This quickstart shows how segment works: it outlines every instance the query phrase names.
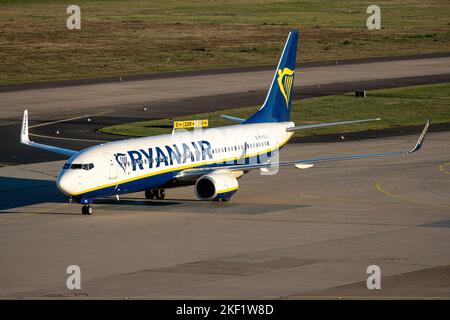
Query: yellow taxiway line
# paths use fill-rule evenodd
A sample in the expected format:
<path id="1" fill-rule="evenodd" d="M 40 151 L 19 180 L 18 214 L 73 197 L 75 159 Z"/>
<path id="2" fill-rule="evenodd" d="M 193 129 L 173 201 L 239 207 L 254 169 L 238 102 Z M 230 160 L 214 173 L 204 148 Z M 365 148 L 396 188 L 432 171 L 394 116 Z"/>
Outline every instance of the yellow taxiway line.
<path id="1" fill-rule="evenodd" d="M 375 186 L 378 191 L 388 196 L 388 197 L 403 201 L 404 202 L 408 202 L 421 205 L 428 207 L 434 207 L 440 209 L 449 210 L 450 206 L 445 206 L 437 204 L 425 202 L 417 200 L 404 197 L 397 194 L 395 194 L 384 189 L 381 184 L 380 181 L 375 181 Z"/>

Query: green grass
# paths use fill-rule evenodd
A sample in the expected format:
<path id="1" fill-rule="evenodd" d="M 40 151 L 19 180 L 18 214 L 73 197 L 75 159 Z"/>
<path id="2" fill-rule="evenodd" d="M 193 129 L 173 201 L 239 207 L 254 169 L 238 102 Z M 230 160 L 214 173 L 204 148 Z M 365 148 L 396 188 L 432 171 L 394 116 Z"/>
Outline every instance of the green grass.
<path id="1" fill-rule="evenodd" d="M 292 28 L 299 28 L 301 32 L 299 61 L 328 60 L 450 51 L 450 6 L 447 0 L 422 1 L 380 0 L 376 2 L 381 8 L 382 30 L 370 31 L 366 29 L 366 8 L 374 1 L 345 0 L 341 1 L 251 0 L 210 1 L 206 0 L 172 0 L 158 1 L 140 0 L 118 1 L 80 0 L 75 3 L 80 6 L 82 19 L 80 31 L 68 31 L 66 27 L 66 7 L 73 2 L 65 1 L 28 0 L 24 1 L 0 0 L 0 84 L 12 84 L 17 83 L 105 76 L 245 66 L 272 65 L 276 63 L 288 31 Z"/>
<path id="2" fill-rule="evenodd" d="M 382 121 L 301 131 L 297 134 L 301 136 L 321 135 L 344 132 L 353 132 L 371 129 L 381 129 L 410 126 L 424 124 L 428 117 L 433 117 L 433 123 L 450 123 L 450 83 L 443 84 L 427 85 L 402 88 L 386 89 L 370 91 L 366 98 L 357 98 L 352 94 L 328 96 L 294 101 L 291 113 L 291 118 L 297 125 L 381 117 Z M 209 127 L 215 127 L 233 124 L 231 121 L 221 118 L 221 113 L 241 118 L 249 118 L 259 107 L 249 107 L 180 117 L 175 119 L 164 119 L 116 125 L 103 128 L 100 132 L 132 136 L 147 136 L 171 133 L 174 120 L 209 119 Z"/>

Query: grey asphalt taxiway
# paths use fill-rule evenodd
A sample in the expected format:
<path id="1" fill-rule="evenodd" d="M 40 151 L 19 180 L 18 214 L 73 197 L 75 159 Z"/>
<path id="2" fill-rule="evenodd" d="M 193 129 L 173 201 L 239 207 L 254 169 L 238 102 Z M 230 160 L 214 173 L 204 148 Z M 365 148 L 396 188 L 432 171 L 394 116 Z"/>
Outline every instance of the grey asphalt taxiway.
<path id="1" fill-rule="evenodd" d="M 77 149 L 105 141 L 122 138 L 95 132 L 100 126 L 142 119 L 168 117 L 259 104 L 264 99 L 273 71 L 266 68 L 136 77 L 117 82 L 113 79 L 4 87 L 0 88 L 1 113 L 0 118 L 0 211 L 0 297 L 80 297 L 227 298 L 390 297 L 450 297 L 450 132 L 430 132 L 421 151 L 411 156 L 363 160 L 318 165 L 306 170 L 287 168 L 272 176 L 262 176 L 254 171 L 239 180 L 240 190 L 229 204 L 196 201 L 192 187 L 169 190 L 165 201 L 146 201 L 142 193 L 129 195 L 120 199 L 101 199 L 96 203 L 94 216 L 81 216 L 80 205 L 70 203 L 56 188 L 54 181 L 63 162 L 60 157 L 17 144 L 22 110 L 29 108 L 32 140 Z M 306 65 L 297 72 L 296 98 L 380 88 L 450 81 L 450 55 L 444 54 L 431 56 L 377 59 Z M 282 159 L 292 159 L 406 149 L 414 145 L 421 128 L 413 135 L 328 143 L 288 144 L 282 151 Z M 68 265 L 79 265 L 82 273 L 81 290 L 70 291 L 65 287 Z M 368 265 L 381 266 L 382 290 L 368 290 L 366 286 Z"/>
<path id="2" fill-rule="evenodd" d="M 52 162 L 0 168 L 0 295 L 4 297 L 134 297 L 157 298 L 284 298 L 290 299 L 316 297 L 450 297 L 450 132 L 429 134 L 421 151 L 411 156 L 352 161 L 320 165 L 306 170 L 287 168 L 272 176 L 262 176 L 256 171 L 240 178 L 240 190 L 229 203 L 195 201 L 192 187 L 169 190 L 165 201 L 146 201 L 141 192 L 120 199 L 103 199 L 96 204 L 94 216 L 81 216 L 79 204 L 70 204 L 57 190 L 53 181 L 62 162 Z M 289 144 L 282 152 L 283 159 L 297 159 L 328 155 L 409 149 L 416 141 L 417 135 L 338 143 Z M 77 264 L 81 269 L 81 290 L 66 290 L 66 267 Z M 381 290 L 368 290 L 366 286 L 366 269 L 370 264 L 381 267 Z"/>
<path id="3" fill-rule="evenodd" d="M 101 79 L 68 81 L 11 86 L 0 86 L 1 111 L 0 116 L 0 164 L 25 163 L 63 159 L 63 157 L 43 151 L 37 150 L 30 152 L 28 148 L 18 143 L 17 137 L 23 110 L 29 108 L 30 115 L 31 133 L 38 135 L 31 138 L 50 144 L 76 150 L 104 141 L 121 139 L 117 136 L 100 134 L 96 130 L 106 125 L 150 119 L 163 118 L 257 105 L 262 103 L 273 76 L 273 67 L 258 67 L 256 68 L 232 69 L 124 77 L 121 82 L 116 79 Z M 316 62 L 300 64 L 298 68 L 294 93 L 296 99 L 333 94 L 341 94 L 358 90 L 370 90 L 374 89 L 444 82 L 450 82 L 450 53 L 443 53 L 416 56 L 373 58 L 327 62 Z"/>

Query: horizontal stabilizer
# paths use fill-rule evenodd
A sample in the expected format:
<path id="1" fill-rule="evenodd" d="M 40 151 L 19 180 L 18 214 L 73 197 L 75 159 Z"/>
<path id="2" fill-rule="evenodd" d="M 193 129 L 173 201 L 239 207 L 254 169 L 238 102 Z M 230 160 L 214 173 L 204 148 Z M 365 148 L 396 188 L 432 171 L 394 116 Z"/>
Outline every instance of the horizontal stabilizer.
<path id="1" fill-rule="evenodd" d="M 234 117 L 226 115 L 221 115 L 222 118 L 235 122 L 239 123 L 243 123 L 245 120 L 245 119 Z"/>
<path id="2" fill-rule="evenodd" d="M 286 131 L 290 132 L 291 131 L 302 130 L 316 128 L 326 127 L 331 126 L 342 125 L 360 123 L 374 121 L 378 121 L 382 119 L 380 118 L 375 118 L 373 119 L 355 120 L 339 122 L 329 123 L 316 124 L 308 125 L 303 125 L 291 127 L 286 129 Z"/>

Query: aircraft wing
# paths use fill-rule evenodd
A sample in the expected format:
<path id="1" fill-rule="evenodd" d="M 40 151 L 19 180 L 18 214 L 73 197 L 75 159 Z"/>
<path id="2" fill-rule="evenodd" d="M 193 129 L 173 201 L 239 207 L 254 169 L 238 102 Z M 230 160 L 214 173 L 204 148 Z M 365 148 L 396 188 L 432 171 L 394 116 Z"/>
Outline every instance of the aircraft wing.
<path id="1" fill-rule="evenodd" d="M 244 172 L 255 169 L 269 169 L 275 167 L 293 166 L 300 169 L 305 169 L 311 167 L 316 163 L 360 159 L 379 157 L 393 156 L 408 155 L 418 151 L 421 147 L 431 122 L 430 118 L 426 124 L 415 145 L 411 150 L 404 151 L 377 153 L 363 154 L 349 155 L 313 158 L 290 161 L 285 161 L 268 163 L 252 164 L 223 165 L 223 166 L 186 169 L 177 174 L 176 178 L 182 178 L 190 176 L 198 176 L 218 170 L 242 171 Z"/>
<path id="2" fill-rule="evenodd" d="M 22 126 L 21 134 L 20 139 L 21 143 L 27 145 L 45 150 L 55 153 L 61 154 L 69 157 L 77 153 L 78 153 L 78 151 L 67 149 L 57 147 L 38 143 L 29 140 L 28 125 L 28 110 L 24 111 Z"/>

